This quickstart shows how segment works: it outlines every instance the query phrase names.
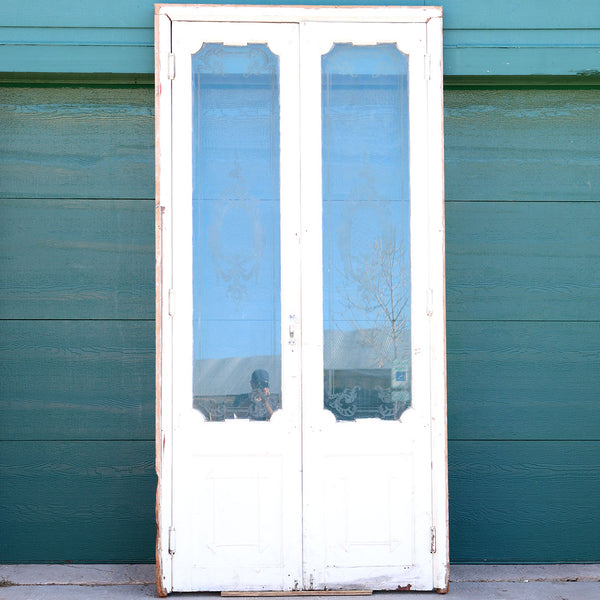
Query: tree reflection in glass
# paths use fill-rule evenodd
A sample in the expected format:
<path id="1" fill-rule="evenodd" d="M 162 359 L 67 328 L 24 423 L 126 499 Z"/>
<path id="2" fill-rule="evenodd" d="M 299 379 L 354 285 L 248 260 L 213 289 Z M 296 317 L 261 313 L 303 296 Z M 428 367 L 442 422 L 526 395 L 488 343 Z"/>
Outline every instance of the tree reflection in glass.
<path id="1" fill-rule="evenodd" d="M 410 404 L 410 212 L 408 109 L 408 58 L 393 44 L 360 47 L 349 44 L 336 44 L 322 60 L 324 332 L 324 358 L 325 406 L 340 420 L 367 418 L 398 419 Z"/>

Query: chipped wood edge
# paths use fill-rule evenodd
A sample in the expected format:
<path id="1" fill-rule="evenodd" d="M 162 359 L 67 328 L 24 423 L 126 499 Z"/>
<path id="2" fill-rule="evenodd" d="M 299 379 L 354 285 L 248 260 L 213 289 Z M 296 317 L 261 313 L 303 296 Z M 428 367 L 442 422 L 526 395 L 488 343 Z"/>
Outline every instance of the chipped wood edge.
<path id="1" fill-rule="evenodd" d="M 432 57 L 431 72 L 428 94 L 428 110 L 430 114 L 429 144 L 430 186 L 429 195 L 431 222 L 430 227 L 432 259 L 430 266 L 431 288 L 435 290 L 432 329 L 431 369 L 435 376 L 432 380 L 432 457 L 433 461 L 432 482 L 433 523 L 436 530 L 436 551 L 433 557 L 433 589 L 439 593 L 447 593 L 449 586 L 449 546 L 447 404 L 446 332 L 445 263 L 444 171 L 443 122 L 443 88 L 442 15 L 438 15 L 427 22 L 427 52 Z"/>
<path id="2" fill-rule="evenodd" d="M 296 591 L 223 591 L 219 594 L 223 597 L 277 597 L 308 596 L 372 596 L 373 590 L 298 590 Z"/>
<path id="3" fill-rule="evenodd" d="M 165 71 L 162 67 L 161 54 L 165 46 L 170 47 L 170 28 L 168 28 L 168 17 L 161 16 L 156 6 L 155 13 L 155 244 L 155 267 L 156 319 L 155 331 L 156 349 L 155 362 L 156 410 L 155 433 L 155 455 L 157 482 L 155 514 L 157 531 L 156 536 L 156 587 L 159 598 L 167 596 L 171 587 L 171 572 L 170 565 L 166 565 L 164 559 L 169 549 L 164 546 L 169 527 L 164 527 L 165 513 L 170 514 L 170 509 L 165 501 L 170 495 L 170 471 L 167 467 L 165 454 L 166 440 L 165 429 L 171 426 L 164 417 L 165 404 L 163 402 L 164 366 L 163 356 L 165 339 L 164 334 L 164 297 L 163 290 L 165 282 L 164 248 L 165 238 L 164 222 L 165 204 L 170 203 L 170 187 L 168 183 L 170 176 L 170 164 L 161 159 L 170 153 L 170 140 L 165 132 L 170 111 L 170 93 L 163 94 L 163 86 L 165 82 Z"/>

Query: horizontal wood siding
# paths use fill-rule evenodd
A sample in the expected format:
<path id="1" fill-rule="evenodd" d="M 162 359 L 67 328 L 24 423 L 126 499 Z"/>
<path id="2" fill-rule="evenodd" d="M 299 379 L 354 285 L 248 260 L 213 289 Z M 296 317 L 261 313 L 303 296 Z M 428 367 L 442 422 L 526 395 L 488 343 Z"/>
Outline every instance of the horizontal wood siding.
<path id="1" fill-rule="evenodd" d="M 600 384 L 600 179 L 600 123 L 596 92 L 573 90 L 447 90 L 445 95 L 448 382 L 451 561 L 458 562 L 600 562 L 600 521 L 596 513 L 600 502 L 600 414 L 597 395 Z"/>
<path id="2" fill-rule="evenodd" d="M 93 87 L 43 87 L 38 88 L 4 87 L 0 95 L 0 113 L 3 117 L 0 132 L 0 198 L 124 199 L 148 199 L 154 196 L 154 156 L 147 150 L 154 145 L 153 112 L 153 90 L 149 88 L 113 88 L 109 90 Z"/>
<path id="3" fill-rule="evenodd" d="M 18 151 L 0 178 L 1 261 L 0 288 L 0 562 L 130 562 L 153 561 L 154 520 L 153 277 L 153 175 L 152 88 L 74 86 L 1 87 L 0 103 L 14 108 L 0 112 L 0 152 L 8 157 L 11 143 Z M 448 364 L 451 555 L 454 562 L 600 562 L 598 507 L 600 503 L 600 444 L 597 403 L 600 326 L 597 289 L 600 230 L 598 168 L 600 121 L 589 90 L 504 90 L 446 91 Z"/>
<path id="4" fill-rule="evenodd" d="M 574 0 L 567 5 L 561 0 L 496 1 L 492 0 L 400 0 L 384 3 L 395 5 L 442 5 L 444 12 L 445 36 L 444 62 L 446 75 L 530 75 L 534 74 L 579 75 L 598 75 L 598 53 L 600 49 L 600 4 L 595 0 Z M 153 73 L 153 0 L 126 2 L 119 0 L 62 0 L 50 3 L 43 0 L 4 0 L 0 5 L 0 72 Z M 342 5 L 364 5 L 379 3 L 362 0 L 345 0 Z M 286 4 L 319 5 L 320 1 L 297 0 Z M 279 0 L 268 1 L 258 0 L 249 4 L 280 4 Z"/>
<path id="5" fill-rule="evenodd" d="M 600 203 L 596 202 L 513 202 L 486 202 L 473 203 L 449 202 L 447 210 L 447 242 L 453 252 L 447 266 L 448 318 L 455 320 L 543 320 L 587 321 L 600 314 L 600 243 L 598 227 L 600 220 Z"/>
<path id="6" fill-rule="evenodd" d="M 37 440 L 16 442 L 0 441 L 0 477 L 2 484 L 0 492 L 0 556 L 3 562 L 29 563 L 62 562 L 86 562 L 90 563 L 151 561 L 153 557 L 154 533 L 154 441 L 102 441 L 50 442 Z"/>
<path id="7" fill-rule="evenodd" d="M 600 429 L 600 411 L 598 407 L 598 391 L 600 387 L 600 321 L 583 322 L 530 320 L 518 321 L 494 320 L 484 321 L 448 320 L 448 378 L 450 421 L 449 435 L 452 439 L 487 440 L 598 440 Z"/>
<path id="8" fill-rule="evenodd" d="M 0 440 L 152 440 L 154 436 L 153 376 L 154 366 L 154 323 L 150 320 L 28 320 L 0 320 L 0 395 L 4 408 L 0 426 Z"/>
<path id="9" fill-rule="evenodd" d="M 598 152 L 598 124 L 600 120 L 600 107 L 597 90 L 525 90 L 515 96 L 515 90 L 478 90 L 476 95 L 469 90 L 454 90 L 445 94 L 446 161 L 446 199 L 452 201 L 522 201 L 597 202 L 600 185 L 600 156 Z"/>
<path id="10" fill-rule="evenodd" d="M 510 443 L 490 440 L 476 443 L 461 441 L 450 441 L 450 484 L 451 506 L 450 548 L 455 562 L 462 561 L 497 563 L 532 563 L 551 562 L 558 563 L 597 562 L 600 555 L 600 530 L 598 521 L 600 442 L 515 441 Z"/>
<path id="11" fill-rule="evenodd" d="M 152 87 L 45 86 L 0 87 L 0 462 L 0 562 L 151 562 L 154 558 L 154 276 L 154 230 L 153 91 Z"/>
<path id="12" fill-rule="evenodd" d="M 0 211 L 3 216 L 0 226 L 0 235 L 4 249 L 3 259 L 10 267 L 0 271 L 0 318 L 27 319 L 154 319 L 154 259 L 153 200 L 100 200 L 24 199 L 0 199 Z"/>
<path id="13" fill-rule="evenodd" d="M 595 2 L 588 0 L 571 0 L 567 11 L 563 0 L 503 0 L 502 4 L 495 0 L 403 0 L 380 2 L 357 0 L 338 2 L 323 2 L 319 0 L 299 0 L 283 2 L 279 0 L 225 1 L 223 4 L 294 5 L 377 5 L 420 6 L 424 5 L 443 6 L 446 23 L 453 28 L 463 27 L 467 29 L 560 29 L 564 28 L 589 29 L 600 21 L 600 6 Z M 4 0 L 0 6 L 0 23 L 5 26 L 16 27 L 20 26 L 37 27 L 42 23 L 50 27 L 84 27 L 92 25 L 101 28 L 147 28 L 153 26 L 154 1 L 149 0 L 137 0 L 133 3 L 120 0 L 104 0 L 100 3 L 89 0 L 55 0 L 50 8 L 46 0 L 27 0 L 27 10 L 23 6 L 23 0 Z M 167 0 L 161 4 L 178 3 L 173 0 Z"/>

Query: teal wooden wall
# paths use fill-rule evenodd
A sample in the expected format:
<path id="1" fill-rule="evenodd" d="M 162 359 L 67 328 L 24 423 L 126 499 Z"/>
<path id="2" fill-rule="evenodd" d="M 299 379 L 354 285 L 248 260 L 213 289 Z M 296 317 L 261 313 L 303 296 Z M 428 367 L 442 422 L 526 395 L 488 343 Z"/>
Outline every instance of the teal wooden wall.
<path id="1" fill-rule="evenodd" d="M 153 1 L 3 0 L 0 4 L 0 292 L 0 562 L 152 562 L 154 541 L 153 90 L 150 84 L 153 67 Z M 600 4 L 594 0 L 504 0 L 399 1 L 402 5 L 443 4 L 445 17 L 448 370 L 451 554 L 453 562 L 600 562 L 600 435 L 596 397 L 600 382 L 600 249 L 600 109 L 598 104 Z"/>
<path id="2" fill-rule="evenodd" d="M 153 89 L 145 86 L 42 85 L 0 87 L 0 476 L 0 562 L 136 562 L 153 560 L 154 528 Z M 597 407 L 600 372 L 600 108 L 595 89 L 447 89 L 445 96 L 448 331 L 448 379 L 451 551 L 453 562 L 600 562 L 600 528 L 596 510 L 600 504 L 600 412 Z"/>
<path id="3" fill-rule="evenodd" d="M 600 109 L 597 90 L 545 89 L 453 89 L 445 93 L 449 454 L 450 468 L 451 558 L 456 562 L 600 562 L 600 412 L 597 407 L 600 378 Z"/>
<path id="4" fill-rule="evenodd" d="M 154 238 L 153 89 L 148 87 L 1 87 L 0 95 L 0 562 L 137 562 L 153 560 L 154 528 Z"/>
<path id="5" fill-rule="evenodd" d="M 598 75 L 600 67 L 598 60 L 600 49 L 600 3 L 594 0 L 502 0 L 386 0 L 382 4 L 419 5 L 442 5 L 444 10 L 445 46 L 445 74 L 454 76 L 577 75 Z M 0 4 L 0 72 L 153 73 L 153 0 L 53 0 L 3 0 Z M 253 0 L 249 4 L 335 4 L 316 0 L 294 0 L 289 2 Z M 376 4 L 370 0 L 349 0 L 340 4 Z"/>

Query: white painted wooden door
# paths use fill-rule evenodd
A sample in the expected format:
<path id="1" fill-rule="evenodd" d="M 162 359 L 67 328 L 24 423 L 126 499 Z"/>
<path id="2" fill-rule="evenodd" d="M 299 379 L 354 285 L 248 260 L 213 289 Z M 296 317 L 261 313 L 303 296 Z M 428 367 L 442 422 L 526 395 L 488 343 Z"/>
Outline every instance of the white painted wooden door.
<path id="1" fill-rule="evenodd" d="M 306 23 L 301 27 L 301 105 L 303 113 L 302 196 L 303 232 L 303 445 L 304 449 L 303 514 L 305 585 L 319 589 L 394 589 L 410 585 L 414 589 L 432 589 L 432 530 L 429 333 L 426 299 L 429 292 L 427 172 L 427 84 L 424 72 L 426 25 Z M 399 372 L 413 382 L 395 390 L 389 378 Z M 311 276 L 323 271 L 323 279 Z"/>
<path id="2" fill-rule="evenodd" d="M 173 84 L 173 286 L 176 296 L 173 324 L 173 524 L 176 548 L 172 577 L 174 590 L 289 589 L 301 586 L 301 476 L 300 347 L 290 335 L 294 315 L 299 315 L 299 183 L 298 52 L 297 25 L 197 23 L 173 23 L 173 53 L 176 72 Z M 249 414 L 253 371 L 269 374 L 274 414 Z"/>
<path id="3" fill-rule="evenodd" d="M 163 496 L 172 535 L 167 591 L 219 590 L 420 589 L 444 588 L 447 575 L 446 526 L 443 292 L 443 213 L 441 209 L 441 126 L 431 126 L 431 114 L 441 118 L 441 104 L 432 107 L 427 22 L 364 23 L 335 21 L 336 11 L 299 18 L 284 14 L 270 20 L 247 8 L 236 19 L 250 16 L 249 22 L 199 22 L 183 13 L 170 21 L 171 148 L 172 242 L 169 286 L 172 362 L 164 368 L 172 383 L 172 413 L 162 420 L 172 422 L 170 497 Z M 269 410 L 255 394 L 270 386 Z M 436 560 L 435 527 L 443 534 Z"/>

